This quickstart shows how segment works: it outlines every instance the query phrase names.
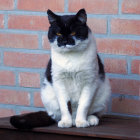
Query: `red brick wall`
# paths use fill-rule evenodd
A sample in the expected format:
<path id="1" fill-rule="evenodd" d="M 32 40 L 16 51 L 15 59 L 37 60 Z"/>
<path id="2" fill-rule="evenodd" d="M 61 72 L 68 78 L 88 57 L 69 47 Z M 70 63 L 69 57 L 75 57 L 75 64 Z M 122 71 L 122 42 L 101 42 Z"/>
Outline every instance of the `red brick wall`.
<path id="1" fill-rule="evenodd" d="M 112 114 L 138 117 L 140 114 L 140 0 L 0 0 L 0 117 L 24 113 L 32 111 L 43 110 L 43 106 L 39 94 L 44 72 L 50 53 L 50 49 L 47 38 L 47 33 L 49 25 L 46 12 L 48 8 L 60 14 L 73 13 L 77 12 L 81 8 L 85 8 L 88 15 L 88 24 L 94 33 L 97 41 L 98 52 L 99 52 L 103 62 L 104 62 L 107 75 L 110 79 L 112 88 L 112 95 L 108 107 L 108 113 Z"/>

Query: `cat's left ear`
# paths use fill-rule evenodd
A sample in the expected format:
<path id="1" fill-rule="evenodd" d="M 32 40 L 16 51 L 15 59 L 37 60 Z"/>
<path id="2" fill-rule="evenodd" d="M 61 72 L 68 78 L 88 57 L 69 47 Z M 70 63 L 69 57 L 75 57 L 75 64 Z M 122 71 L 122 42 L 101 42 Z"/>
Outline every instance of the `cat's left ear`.
<path id="1" fill-rule="evenodd" d="M 57 21 L 58 16 L 52 12 L 52 11 L 48 9 L 48 11 L 47 11 L 49 23 L 51 24 Z"/>
<path id="2" fill-rule="evenodd" d="M 83 24 L 85 24 L 87 21 L 87 15 L 85 9 L 80 9 L 76 15 L 76 17 L 78 20 L 79 21 Z"/>

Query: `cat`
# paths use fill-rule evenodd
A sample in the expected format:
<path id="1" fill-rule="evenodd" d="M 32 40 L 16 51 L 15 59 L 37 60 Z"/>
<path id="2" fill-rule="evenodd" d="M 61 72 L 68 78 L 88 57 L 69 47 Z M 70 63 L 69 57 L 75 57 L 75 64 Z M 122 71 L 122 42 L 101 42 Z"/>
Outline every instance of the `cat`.
<path id="1" fill-rule="evenodd" d="M 10 120 L 11 123 L 14 127 L 22 129 L 30 129 L 36 127 L 43 126 L 47 126 L 57 122 L 59 127 L 64 128 L 68 128 L 73 126 L 80 127 L 85 127 L 94 126 L 98 125 L 100 118 L 103 114 L 106 109 L 107 102 L 110 96 L 111 90 L 109 82 L 105 74 L 104 67 L 98 54 L 96 48 L 96 43 L 91 30 L 87 25 L 87 15 L 85 9 L 81 9 L 74 15 L 65 15 L 61 16 L 57 15 L 50 10 L 47 11 L 50 25 L 48 33 L 48 38 L 50 43 L 51 49 L 51 56 L 49 61 L 47 67 L 45 74 L 45 78 L 41 90 L 41 98 L 45 108 L 46 112 L 42 111 L 23 115 L 16 116 L 12 116 Z"/>

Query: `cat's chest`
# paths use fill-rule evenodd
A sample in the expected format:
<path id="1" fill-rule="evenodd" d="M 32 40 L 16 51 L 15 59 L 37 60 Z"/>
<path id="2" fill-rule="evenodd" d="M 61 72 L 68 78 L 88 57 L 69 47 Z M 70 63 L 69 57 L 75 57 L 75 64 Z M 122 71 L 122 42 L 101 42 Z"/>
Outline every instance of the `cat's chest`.
<path id="1" fill-rule="evenodd" d="M 78 71 L 80 72 L 65 72 L 61 74 L 63 75 L 60 75 L 60 79 L 61 77 L 63 81 L 63 83 L 65 86 L 67 90 L 67 94 L 69 94 L 69 96 L 73 104 L 77 103 L 79 100 L 81 93 L 81 91 L 84 86 L 90 79 L 86 77 L 88 76 L 87 73 L 83 71 Z"/>
<path id="2" fill-rule="evenodd" d="M 85 69 L 88 69 L 88 67 L 91 67 L 93 63 L 92 62 L 92 56 L 91 54 L 86 52 L 81 54 L 82 53 L 72 53 L 64 54 L 60 54 L 56 52 L 53 52 L 52 55 L 53 66 L 57 68 L 55 69 L 61 69 L 72 73 L 75 74 L 75 73 Z"/>

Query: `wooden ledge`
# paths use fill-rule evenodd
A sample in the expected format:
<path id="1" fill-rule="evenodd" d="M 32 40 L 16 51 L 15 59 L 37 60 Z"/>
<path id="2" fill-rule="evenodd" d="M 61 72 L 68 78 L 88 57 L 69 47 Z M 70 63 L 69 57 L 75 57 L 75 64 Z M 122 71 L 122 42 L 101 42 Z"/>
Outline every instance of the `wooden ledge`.
<path id="1" fill-rule="evenodd" d="M 87 128 L 74 128 L 76 127 L 70 128 L 58 128 L 57 125 L 54 125 L 47 127 L 36 128 L 30 131 L 24 131 L 18 130 L 12 127 L 9 122 L 9 118 L 1 118 L 0 121 L 0 139 L 3 140 L 48 140 L 65 140 L 63 139 L 70 140 L 89 140 L 98 139 L 96 140 L 105 139 L 118 139 L 122 140 L 124 139 L 135 140 L 140 140 L 140 119 L 132 118 L 128 118 L 112 116 L 104 116 L 101 120 L 99 126 Z"/>

